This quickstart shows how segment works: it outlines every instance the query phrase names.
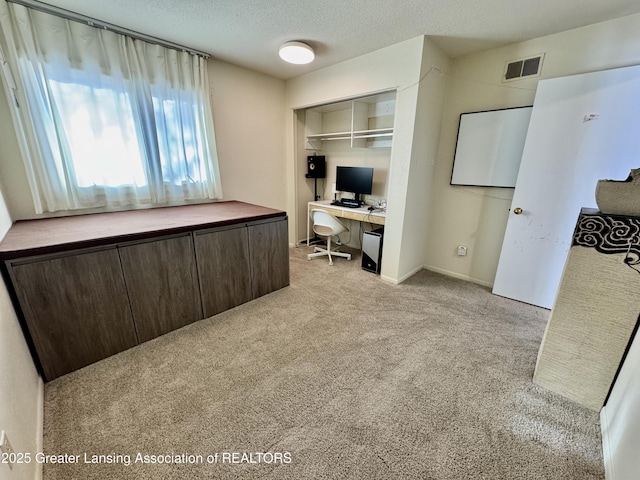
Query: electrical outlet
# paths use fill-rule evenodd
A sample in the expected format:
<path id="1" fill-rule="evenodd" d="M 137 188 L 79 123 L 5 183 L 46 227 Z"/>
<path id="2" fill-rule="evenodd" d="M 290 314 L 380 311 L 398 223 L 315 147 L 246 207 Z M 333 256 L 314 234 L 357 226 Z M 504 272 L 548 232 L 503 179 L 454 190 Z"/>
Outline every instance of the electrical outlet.
<path id="1" fill-rule="evenodd" d="M 13 448 L 10 443 L 6 433 L 3 429 L 0 433 L 0 450 L 6 457 L 9 468 L 12 469 L 13 465 L 12 461 L 14 457 L 14 452 Z"/>
<path id="2" fill-rule="evenodd" d="M 457 248 L 457 255 L 460 256 L 466 256 L 467 254 L 467 246 L 461 245 L 460 244 Z"/>

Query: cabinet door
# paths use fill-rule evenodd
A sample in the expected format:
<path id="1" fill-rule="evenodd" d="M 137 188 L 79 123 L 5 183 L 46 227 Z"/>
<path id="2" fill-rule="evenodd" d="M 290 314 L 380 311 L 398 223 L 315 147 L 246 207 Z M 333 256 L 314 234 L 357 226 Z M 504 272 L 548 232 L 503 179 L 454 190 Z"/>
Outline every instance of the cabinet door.
<path id="1" fill-rule="evenodd" d="M 119 247 L 120 256 L 139 340 L 143 342 L 177 329 L 203 318 L 198 285 L 197 273 L 191 236 L 184 236 Z"/>
<path id="2" fill-rule="evenodd" d="M 253 299 L 289 285 L 289 262 L 288 239 L 288 221 L 286 217 L 280 220 L 251 225 L 248 227 L 249 235 L 249 247 L 251 258 L 251 273 L 253 289 Z"/>
<path id="3" fill-rule="evenodd" d="M 243 227 L 195 234 L 194 239 L 200 279 L 204 316 L 208 317 L 242 304 L 252 299 L 248 237 L 247 228 Z"/>
<path id="4" fill-rule="evenodd" d="M 116 248 L 106 250 L 73 255 L 12 266 L 11 271 L 17 296 L 46 378 L 50 380 L 134 346 L 137 342 L 119 259 Z"/>

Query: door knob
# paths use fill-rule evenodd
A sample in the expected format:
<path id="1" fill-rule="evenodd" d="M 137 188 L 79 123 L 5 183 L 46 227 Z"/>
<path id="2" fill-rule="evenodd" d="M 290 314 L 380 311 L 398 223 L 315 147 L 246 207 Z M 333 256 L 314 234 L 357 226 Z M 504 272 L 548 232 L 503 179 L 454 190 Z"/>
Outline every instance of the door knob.
<path id="1" fill-rule="evenodd" d="M 523 210 L 523 209 L 519 207 L 515 207 L 517 208 L 514 208 L 513 213 L 514 211 L 514 214 L 518 215 L 522 214 Z"/>

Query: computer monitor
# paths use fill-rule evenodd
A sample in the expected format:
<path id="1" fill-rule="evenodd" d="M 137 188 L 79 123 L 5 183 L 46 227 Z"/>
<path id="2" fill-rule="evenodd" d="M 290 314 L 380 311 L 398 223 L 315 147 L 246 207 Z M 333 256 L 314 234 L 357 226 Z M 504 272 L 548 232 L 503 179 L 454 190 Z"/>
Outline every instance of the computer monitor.
<path id="1" fill-rule="evenodd" d="M 369 167 L 353 167 L 337 166 L 336 175 L 336 189 L 337 191 L 354 193 L 354 199 L 359 203 L 361 203 L 360 196 L 362 194 L 372 194 L 373 175 L 374 169 Z"/>

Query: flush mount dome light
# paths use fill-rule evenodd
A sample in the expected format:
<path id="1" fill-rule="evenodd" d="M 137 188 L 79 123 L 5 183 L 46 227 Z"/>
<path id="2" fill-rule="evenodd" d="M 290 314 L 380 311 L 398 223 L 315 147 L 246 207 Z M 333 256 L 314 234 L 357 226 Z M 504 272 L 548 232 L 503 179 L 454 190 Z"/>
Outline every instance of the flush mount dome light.
<path id="1" fill-rule="evenodd" d="M 304 43 L 296 41 L 291 41 L 282 45 L 279 50 L 279 55 L 284 61 L 295 64 L 306 64 L 312 62 L 315 56 L 312 48 L 308 45 Z"/>

